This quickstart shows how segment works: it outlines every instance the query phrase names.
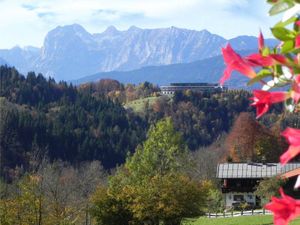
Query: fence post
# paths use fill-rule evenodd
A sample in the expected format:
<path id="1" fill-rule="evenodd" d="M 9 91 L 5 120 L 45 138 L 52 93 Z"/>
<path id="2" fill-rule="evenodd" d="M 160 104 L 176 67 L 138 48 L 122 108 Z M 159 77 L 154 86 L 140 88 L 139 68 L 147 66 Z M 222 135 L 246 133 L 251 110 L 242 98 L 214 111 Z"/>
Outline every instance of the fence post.
<path id="1" fill-rule="evenodd" d="M 254 211 L 252 207 L 252 215 L 254 215 Z"/>
<path id="2" fill-rule="evenodd" d="M 243 210 L 241 210 L 241 215 L 243 215 Z"/>
<path id="3" fill-rule="evenodd" d="M 225 219 L 225 211 L 223 211 L 223 216 Z"/>
<path id="4" fill-rule="evenodd" d="M 210 213 L 209 211 L 208 215 L 209 219 L 211 217 Z"/>
<path id="5" fill-rule="evenodd" d="M 231 216 L 233 217 L 233 209 L 231 212 Z"/>
<path id="6" fill-rule="evenodd" d="M 265 216 L 265 208 L 263 208 L 263 213 Z"/>

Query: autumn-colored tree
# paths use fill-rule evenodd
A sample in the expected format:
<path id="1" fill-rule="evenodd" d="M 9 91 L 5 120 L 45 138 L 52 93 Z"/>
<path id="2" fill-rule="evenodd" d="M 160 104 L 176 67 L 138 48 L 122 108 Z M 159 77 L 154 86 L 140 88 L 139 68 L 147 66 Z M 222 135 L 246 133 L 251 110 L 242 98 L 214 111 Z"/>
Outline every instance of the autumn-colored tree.
<path id="1" fill-rule="evenodd" d="M 193 217 L 200 216 L 203 212 L 206 203 L 207 191 L 203 185 L 196 181 L 189 178 L 189 177 L 176 173 L 170 173 L 163 176 L 157 175 L 144 180 L 138 184 L 134 184 L 125 186 L 125 191 L 121 192 L 120 196 L 124 199 L 127 199 L 129 204 L 127 206 L 132 213 L 134 221 L 138 223 L 157 224 L 162 223 L 165 225 L 177 225 L 181 224 L 182 219 L 186 217 Z"/>
<path id="2" fill-rule="evenodd" d="M 0 205 L 0 214 L 1 224 L 10 225 L 20 224 L 25 225 L 34 225 L 49 224 L 44 216 L 45 198 L 44 193 L 39 192 L 40 177 L 33 175 L 27 175 L 18 182 L 14 188 L 11 184 L 10 187 L 14 189 L 9 191 L 11 192 L 6 191 L 6 196 L 1 196 Z M 5 187 L 7 189 L 7 184 L 5 185 L 1 185 L 1 189 L 2 195 Z"/>
<path id="3" fill-rule="evenodd" d="M 241 113 L 234 123 L 232 128 L 226 140 L 225 144 L 227 151 L 223 158 L 229 158 L 236 162 L 246 162 L 250 161 L 267 162 L 273 162 L 277 160 L 282 152 L 282 142 L 280 137 L 276 135 L 269 129 L 262 125 L 258 122 L 248 113 Z"/>
<path id="4" fill-rule="evenodd" d="M 169 100 L 168 97 L 164 96 L 160 97 L 162 98 L 155 99 L 157 100 L 153 103 L 152 108 L 154 112 L 161 113 L 163 112 L 165 108 L 168 103 Z"/>
<path id="5" fill-rule="evenodd" d="M 114 91 L 119 91 L 124 89 L 124 88 L 121 83 L 116 80 L 110 79 L 102 79 L 97 83 L 96 84 L 96 90 L 97 90 L 103 93 L 103 94 L 107 94 Z"/>
<path id="6" fill-rule="evenodd" d="M 0 224 L 7 225 L 50 225 L 54 224 L 59 225 L 92 225 L 90 214 L 90 203 L 89 198 L 91 194 L 95 192 L 97 186 L 102 185 L 106 185 L 106 174 L 98 161 L 81 164 L 78 169 L 67 164 L 60 162 L 49 163 L 46 159 L 39 163 L 38 168 L 30 173 L 17 177 L 10 184 L 0 181 Z"/>
<path id="7" fill-rule="evenodd" d="M 123 199 L 118 198 L 116 194 L 111 192 L 108 188 L 100 185 L 92 195 L 90 199 L 92 206 L 90 211 L 94 219 L 98 225 L 129 225 L 129 222 L 132 221 L 132 213 L 127 208 L 125 203 Z"/>
<path id="8" fill-rule="evenodd" d="M 264 130 L 262 126 L 248 113 L 241 113 L 235 121 L 231 130 L 226 140 L 226 145 L 229 155 L 233 161 L 237 162 L 242 161 L 251 161 L 254 155 L 254 147 L 258 136 L 262 130 Z"/>

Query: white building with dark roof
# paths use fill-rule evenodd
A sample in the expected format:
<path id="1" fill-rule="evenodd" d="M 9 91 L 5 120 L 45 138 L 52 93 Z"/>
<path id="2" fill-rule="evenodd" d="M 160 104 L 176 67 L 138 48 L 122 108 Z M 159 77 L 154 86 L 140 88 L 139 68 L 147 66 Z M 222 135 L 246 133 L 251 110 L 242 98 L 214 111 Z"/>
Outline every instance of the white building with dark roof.
<path id="1" fill-rule="evenodd" d="M 291 163 L 284 166 L 278 163 L 265 163 L 267 164 L 259 163 L 223 163 L 218 165 L 216 177 L 222 180 L 222 185 L 221 189 L 224 196 L 225 202 L 225 207 L 231 207 L 242 202 L 246 202 L 250 205 L 257 206 L 260 204 L 257 198 L 254 194 L 256 187 L 262 179 L 276 176 L 280 176 L 288 178 L 291 178 L 290 174 L 293 175 L 292 171 L 300 169 L 300 163 Z"/>
<path id="2" fill-rule="evenodd" d="M 170 85 L 162 86 L 160 86 L 161 92 L 162 94 L 167 95 L 173 94 L 177 91 L 183 91 L 190 90 L 194 92 L 213 91 L 224 91 L 228 89 L 227 87 L 222 86 L 217 83 L 171 83 Z"/>

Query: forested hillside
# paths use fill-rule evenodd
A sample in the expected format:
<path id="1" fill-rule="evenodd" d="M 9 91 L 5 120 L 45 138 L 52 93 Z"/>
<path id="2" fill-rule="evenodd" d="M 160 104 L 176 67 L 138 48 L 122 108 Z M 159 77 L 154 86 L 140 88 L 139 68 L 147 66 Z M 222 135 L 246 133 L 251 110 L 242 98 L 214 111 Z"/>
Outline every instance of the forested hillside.
<path id="1" fill-rule="evenodd" d="M 131 111 L 132 102 L 137 99 L 142 100 L 139 106 L 141 109 L 135 113 L 145 120 L 147 124 L 154 124 L 159 120 L 166 117 L 171 117 L 176 129 L 182 132 L 185 140 L 191 150 L 196 150 L 201 146 L 205 146 L 210 144 L 224 132 L 228 132 L 235 118 L 242 112 L 254 112 L 254 108 L 249 105 L 250 92 L 242 90 L 235 90 L 222 93 L 220 92 L 212 92 L 196 93 L 189 91 L 175 93 L 174 97 L 160 96 L 158 87 L 150 83 L 146 82 L 136 86 L 130 84 L 125 86 L 114 80 L 101 80 L 100 82 L 81 85 L 80 90 L 87 93 L 88 91 L 92 96 L 97 96 L 104 94 L 110 98 L 126 104 L 127 112 Z M 151 105 L 149 101 L 149 96 L 157 98 L 151 99 Z"/>
<path id="2" fill-rule="evenodd" d="M 159 95 L 159 88 L 147 82 L 139 85 L 124 85 L 114 80 L 103 80 L 94 84 L 87 84 L 75 87 L 65 82 L 56 82 L 53 78 L 46 79 L 41 74 L 29 73 L 26 77 L 20 74 L 13 68 L 2 66 L 0 70 L 1 79 L 0 98 L 0 134 L 1 168 L 2 174 L 7 174 L 9 169 L 21 166 L 26 169 L 32 159 L 39 159 L 46 157 L 52 160 L 61 159 L 75 165 L 84 161 L 99 160 L 107 170 L 125 162 L 126 154 L 134 152 L 137 146 L 144 141 L 149 127 L 161 119 L 167 117 L 171 117 L 175 128 L 183 134 L 183 138 L 189 149 L 193 151 L 211 144 L 224 133 L 228 133 L 236 117 L 242 112 L 254 112 L 253 108 L 249 106 L 249 100 L 250 94 L 246 91 L 229 91 L 225 93 L 195 93 L 191 92 L 177 93 L 172 98 Z M 124 103 L 151 96 L 157 99 L 151 104 L 145 103 L 141 112 L 136 112 L 130 108 L 124 108 Z M 281 110 L 279 106 L 264 118 L 264 124 L 268 125 L 269 121 L 278 119 L 278 114 Z M 297 123 L 297 118 L 292 118 L 282 124 Z"/>
<path id="3" fill-rule="evenodd" d="M 146 124 L 140 119 L 134 115 L 127 113 L 120 103 L 115 102 L 104 96 L 93 97 L 93 96 L 79 91 L 74 87 L 63 82 L 57 83 L 51 79 L 46 79 L 41 75 L 36 75 L 30 72 L 26 78 L 19 74 L 14 68 L 1 67 L 1 120 L 0 124 L 1 156 L 1 169 L 8 168 L 23 164 L 24 167 L 31 157 L 41 157 L 46 155 L 51 159 L 60 159 L 69 161 L 75 163 L 87 160 L 97 159 L 101 161 L 106 168 L 110 168 L 124 162 L 125 157 L 128 152 L 134 150 L 137 144 L 141 142 L 145 137 Z"/>

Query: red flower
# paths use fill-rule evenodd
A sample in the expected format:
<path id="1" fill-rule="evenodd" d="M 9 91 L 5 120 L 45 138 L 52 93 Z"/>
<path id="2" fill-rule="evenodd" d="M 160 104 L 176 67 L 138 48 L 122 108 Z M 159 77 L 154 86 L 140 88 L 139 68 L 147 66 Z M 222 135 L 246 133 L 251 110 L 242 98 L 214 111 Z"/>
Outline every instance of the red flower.
<path id="1" fill-rule="evenodd" d="M 252 67 L 259 66 L 266 67 L 271 66 L 277 63 L 277 62 L 273 57 L 269 56 L 263 56 L 260 54 L 252 54 L 246 57 L 245 58 L 249 65 L 254 66 Z"/>
<path id="2" fill-rule="evenodd" d="M 291 128 L 287 128 L 280 134 L 285 137 L 290 145 L 288 149 L 285 153 L 281 155 L 280 160 L 281 164 L 285 164 L 300 153 L 300 131 L 299 129 Z"/>
<path id="3" fill-rule="evenodd" d="M 300 46 L 300 35 L 297 35 L 295 41 L 295 48 L 299 48 Z"/>
<path id="4" fill-rule="evenodd" d="M 271 57 L 279 63 L 282 64 L 288 64 L 288 61 L 286 57 L 282 55 L 278 54 L 270 54 L 269 56 Z"/>
<path id="5" fill-rule="evenodd" d="M 285 153 L 280 156 L 280 161 L 282 165 L 284 165 L 300 153 L 300 146 L 296 146 L 290 145 L 288 149 Z"/>
<path id="6" fill-rule="evenodd" d="M 221 85 L 222 84 L 227 80 L 230 78 L 232 72 L 235 70 L 241 73 L 250 78 L 254 78 L 256 75 L 255 71 L 252 68 L 250 64 L 250 63 L 245 60 L 231 48 L 232 47 L 228 44 L 225 48 L 222 48 L 222 52 L 223 54 L 224 60 L 227 66 L 224 72 L 223 76 L 220 81 Z"/>
<path id="7" fill-rule="evenodd" d="M 300 98 L 300 76 L 298 76 L 300 75 L 296 76 L 292 85 L 291 96 L 296 104 L 299 102 Z"/>
<path id="8" fill-rule="evenodd" d="M 282 132 L 282 136 L 284 136 L 287 140 L 289 144 L 294 145 L 299 145 L 300 147 L 300 130 L 298 129 L 287 127 L 289 128 L 287 128 Z"/>
<path id="9" fill-rule="evenodd" d="M 258 39 L 258 46 L 260 51 L 262 51 L 262 50 L 264 47 L 264 38 L 262 32 L 260 32 Z"/>
<path id="10" fill-rule="evenodd" d="M 271 92 L 260 90 L 254 90 L 253 93 L 254 96 L 251 98 L 254 102 L 251 105 L 255 106 L 257 111 L 257 118 L 261 117 L 263 114 L 267 112 L 272 104 L 280 102 L 285 101 L 287 97 L 287 93 L 285 92 Z"/>
<path id="11" fill-rule="evenodd" d="M 285 56 L 278 54 L 271 54 L 267 56 L 264 56 L 260 54 L 252 54 L 246 57 L 245 58 L 249 65 L 254 67 L 257 66 L 265 67 L 272 66 L 278 64 L 282 64 L 288 66 L 289 66 L 289 62 Z"/>
<path id="12" fill-rule="evenodd" d="M 289 196 L 284 194 L 283 190 L 281 188 L 280 191 L 282 198 L 280 198 L 272 197 L 272 201 L 265 206 L 266 209 L 272 211 L 274 215 L 274 225 L 288 225 L 289 222 L 294 219 L 300 215 L 300 201 L 296 200 Z"/>

